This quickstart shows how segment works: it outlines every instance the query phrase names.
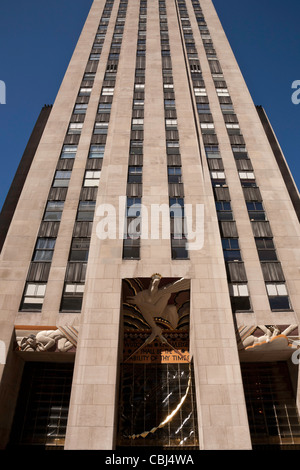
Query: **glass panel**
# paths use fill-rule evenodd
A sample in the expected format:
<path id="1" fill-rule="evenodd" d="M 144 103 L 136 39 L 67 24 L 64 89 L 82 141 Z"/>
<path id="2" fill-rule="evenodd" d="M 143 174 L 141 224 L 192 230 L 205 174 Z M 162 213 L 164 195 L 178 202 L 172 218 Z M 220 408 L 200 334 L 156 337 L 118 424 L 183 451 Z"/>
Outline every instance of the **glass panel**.
<path id="1" fill-rule="evenodd" d="M 286 362 L 271 362 L 267 363 L 250 363 L 241 365 L 242 374 L 250 429 L 253 446 L 254 449 L 271 449 L 272 447 L 280 449 L 286 444 L 290 444 L 299 450 L 300 438 L 300 423 L 289 371 L 288 366 Z"/>
<path id="2" fill-rule="evenodd" d="M 64 159 L 67 158 L 75 158 L 77 150 L 77 146 L 73 145 L 67 146 L 69 145 L 64 145 L 63 148 L 60 158 Z"/>
<path id="3" fill-rule="evenodd" d="M 73 364 L 65 363 L 25 362 L 24 371 L 13 425 L 9 449 L 19 448 L 26 449 L 27 447 L 44 450 L 54 448 L 63 449 L 65 437 L 73 372 Z"/>
<path id="4" fill-rule="evenodd" d="M 198 438 L 193 369 L 192 364 L 122 364 L 121 373 L 120 402 L 122 412 L 119 416 L 119 424 L 118 443 L 119 447 L 138 446 L 157 446 L 165 448 L 171 447 L 180 449 L 197 448 L 198 444 Z M 162 424 L 165 420 L 166 424 Z"/>
<path id="5" fill-rule="evenodd" d="M 290 304 L 289 297 L 287 296 L 277 296 L 275 297 L 269 297 L 270 306 L 272 310 L 290 310 L 291 306 Z"/>
<path id="6" fill-rule="evenodd" d="M 189 258 L 189 254 L 186 248 L 186 246 L 187 240 L 183 238 L 178 240 L 174 239 L 171 240 L 171 245 L 172 259 L 187 259 Z"/>
<path id="7" fill-rule="evenodd" d="M 51 250 L 39 250 L 35 252 L 33 259 L 33 261 L 51 261 L 53 256 L 53 251 Z"/>
<path id="8" fill-rule="evenodd" d="M 82 307 L 82 296 L 73 296 L 75 297 L 69 296 L 63 296 L 62 300 L 61 305 L 60 311 L 64 312 L 68 311 L 73 312 L 80 312 Z"/>

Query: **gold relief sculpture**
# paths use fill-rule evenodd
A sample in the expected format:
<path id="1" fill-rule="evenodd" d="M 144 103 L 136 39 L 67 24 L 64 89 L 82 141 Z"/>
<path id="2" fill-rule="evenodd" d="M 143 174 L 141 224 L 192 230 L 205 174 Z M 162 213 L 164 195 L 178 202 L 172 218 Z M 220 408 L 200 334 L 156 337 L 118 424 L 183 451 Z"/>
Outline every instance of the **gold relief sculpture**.
<path id="1" fill-rule="evenodd" d="M 194 387 L 193 364 L 189 351 L 190 284 L 190 280 L 182 278 L 164 278 L 158 272 L 148 278 L 128 278 L 123 280 L 123 301 L 122 306 L 123 328 L 123 359 L 121 367 L 119 441 L 120 445 L 154 445 L 158 442 L 164 442 L 166 446 L 196 445 L 198 438 Z"/>
<path id="2" fill-rule="evenodd" d="M 170 351 L 174 351 L 183 360 L 187 359 L 186 355 L 174 343 L 170 343 L 169 338 L 173 337 L 178 345 L 184 341 L 188 340 L 188 336 L 189 326 L 189 299 L 190 281 L 183 278 L 171 281 L 167 279 L 165 281 L 160 274 L 156 273 L 151 276 L 150 280 L 140 279 L 128 279 L 124 280 L 124 297 L 123 308 L 124 332 L 126 338 L 135 338 L 139 337 L 142 341 L 135 349 L 131 347 L 131 354 L 123 360 L 128 361 L 140 351 L 145 350 L 145 347 L 153 343 L 167 346 Z M 138 335 L 129 334 L 133 331 L 141 333 Z M 169 359 L 172 360 L 172 355 L 169 355 Z M 152 353 L 152 359 L 156 353 Z"/>

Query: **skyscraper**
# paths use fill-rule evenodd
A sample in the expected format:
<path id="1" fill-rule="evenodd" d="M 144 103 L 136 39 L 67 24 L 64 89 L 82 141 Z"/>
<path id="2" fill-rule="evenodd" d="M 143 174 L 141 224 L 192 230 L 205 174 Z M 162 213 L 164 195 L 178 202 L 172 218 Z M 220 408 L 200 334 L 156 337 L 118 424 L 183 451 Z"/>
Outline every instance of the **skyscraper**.
<path id="1" fill-rule="evenodd" d="M 35 140 L 30 156 L 26 153 L 21 195 L 14 193 L 13 208 L 3 219 L 6 225 L 0 262 L 1 335 L 0 440 L 2 448 L 120 449 L 127 448 L 198 450 L 299 448 L 300 440 L 298 366 L 300 293 L 299 282 L 299 194 L 264 110 L 254 105 L 213 6 L 212 0 L 94 0 L 93 4 L 56 99 Z"/>

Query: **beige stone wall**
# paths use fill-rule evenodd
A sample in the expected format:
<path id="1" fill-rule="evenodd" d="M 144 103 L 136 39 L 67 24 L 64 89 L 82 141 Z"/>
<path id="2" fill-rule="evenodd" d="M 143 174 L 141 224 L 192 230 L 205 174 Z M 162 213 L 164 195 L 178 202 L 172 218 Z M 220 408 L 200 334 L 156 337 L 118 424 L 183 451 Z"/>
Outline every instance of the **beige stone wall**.
<path id="1" fill-rule="evenodd" d="M 177 109 L 186 203 L 205 204 L 205 242 L 202 251 L 191 253 L 189 261 L 171 261 L 169 240 L 142 240 L 141 261 L 121 261 L 122 241 L 109 240 L 98 241 L 94 226 L 87 277 L 86 293 L 83 309 L 81 332 L 75 366 L 75 376 L 72 394 L 66 448 L 108 449 L 113 447 L 115 435 L 114 426 L 118 403 L 117 381 L 119 349 L 121 280 L 126 277 L 150 277 L 155 271 L 166 277 L 186 277 L 192 279 L 191 290 L 192 299 L 191 316 L 191 349 L 195 363 L 200 439 L 200 447 L 204 449 L 217 448 L 250 448 L 248 427 L 225 270 L 208 170 L 204 159 L 204 172 L 202 169 L 194 124 L 191 125 L 192 111 L 182 52 L 178 44 L 179 39 L 174 6 L 167 1 L 172 60 Z M 150 209 L 150 204 L 168 203 L 167 174 L 164 127 L 163 97 L 157 3 L 149 3 L 148 7 L 145 112 L 144 162 L 143 169 L 143 204 Z M 121 56 L 116 89 L 112 111 L 101 182 L 97 203 L 114 203 L 125 194 L 128 157 L 130 121 L 134 75 L 134 52 L 132 44 L 136 43 L 138 6 L 129 3 Z"/>
<path id="2" fill-rule="evenodd" d="M 274 235 L 274 241 L 283 269 L 287 282 L 287 286 L 294 312 L 282 313 L 271 313 L 255 245 L 241 187 L 222 116 L 217 101 L 216 93 L 212 90 L 209 94 L 210 101 L 216 105 L 214 116 L 229 187 L 232 195 L 232 206 L 236 216 L 241 247 L 244 257 L 254 313 L 252 316 L 246 315 L 239 315 L 239 322 L 249 324 L 280 324 L 299 323 L 299 237 L 300 233 L 299 224 L 288 193 L 266 136 L 260 121 L 257 117 L 257 112 L 246 84 L 213 6 L 211 0 L 202 0 L 201 4 L 224 75 L 233 104 L 240 123 L 240 127 L 245 139 L 250 159 L 253 165 L 257 183 L 261 190 L 264 207 Z"/>
<path id="3" fill-rule="evenodd" d="M 38 148 L 16 209 L 0 258 L 0 339 L 5 342 L 7 352 L 10 351 L 10 344 L 14 337 L 14 325 L 43 325 L 48 326 L 73 322 L 78 323 L 75 315 L 62 315 L 58 313 L 59 306 L 63 285 L 66 265 L 78 201 L 79 189 L 78 182 L 83 178 L 84 164 L 89 146 L 89 137 L 81 140 L 66 202 L 62 220 L 46 294 L 44 308 L 42 313 L 26 313 L 18 312 L 30 263 L 43 213 L 60 153 L 83 75 L 87 62 L 104 3 L 102 0 L 95 0 L 62 83 L 46 127 Z M 12 400 L 5 402 L 5 409 L 11 418 L 16 381 L 13 370 L 9 376 L 5 375 L 4 393 L 10 396 Z M 90 127 L 94 118 L 97 102 L 94 108 L 89 107 Z M 7 437 L 9 418 L 5 424 L 5 429 L 0 430 L 4 441 Z M 0 373 L 2 378 L 4 365 L 0 364 Z M 15 363 L 9 356 L 6 364 Z M 87 133 L 87 137 L 91 132 L 91 128 Z"/>

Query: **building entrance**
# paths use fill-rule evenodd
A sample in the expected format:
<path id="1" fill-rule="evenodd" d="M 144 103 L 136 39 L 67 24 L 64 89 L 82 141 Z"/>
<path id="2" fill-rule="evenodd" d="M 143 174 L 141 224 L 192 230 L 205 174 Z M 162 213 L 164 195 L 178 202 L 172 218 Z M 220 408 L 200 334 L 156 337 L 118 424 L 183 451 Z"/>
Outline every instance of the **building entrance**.
<path id="1" fill-rule="evenodd" d="M 10 442 L 8 448 L 22 448 L 33 447 L 44 450 L 48 449 L 63 450 L 64 446 L 69 406 L 74 363 L 25 362 L 22 380 L 13 424 Z"/>
<path id="2" fill-rule="evenodd" d="M 267 448 L 271 446 L 277 447 L 283 449 L 285 448 L 294 449 L 296 445 L 300 450 L 300 421 L 295 399 L 295 395 L 287 362 L 268 362 L 266 363 L 242 363 L 241 366 L 247 409 L 253 448 Z"/>

